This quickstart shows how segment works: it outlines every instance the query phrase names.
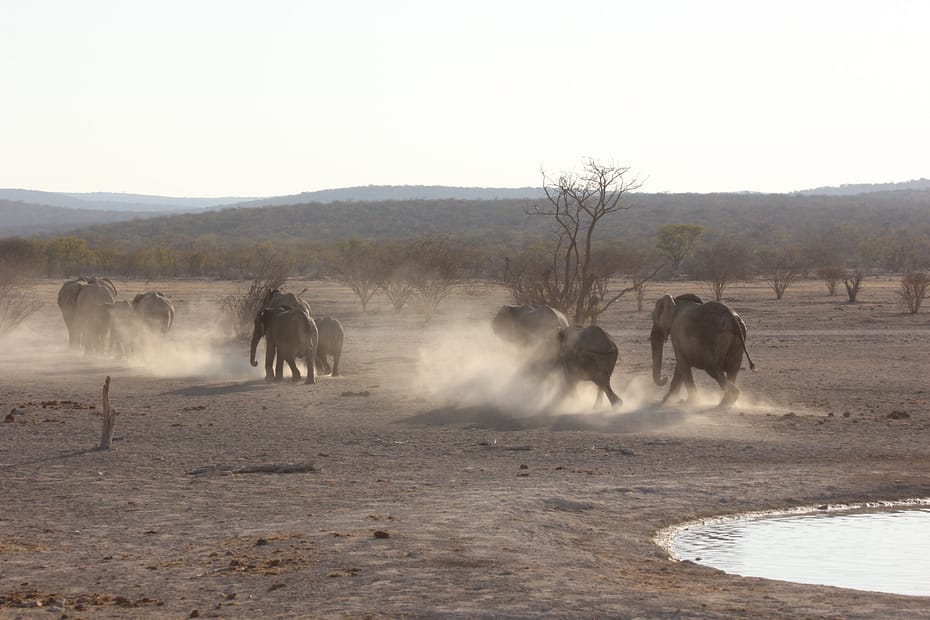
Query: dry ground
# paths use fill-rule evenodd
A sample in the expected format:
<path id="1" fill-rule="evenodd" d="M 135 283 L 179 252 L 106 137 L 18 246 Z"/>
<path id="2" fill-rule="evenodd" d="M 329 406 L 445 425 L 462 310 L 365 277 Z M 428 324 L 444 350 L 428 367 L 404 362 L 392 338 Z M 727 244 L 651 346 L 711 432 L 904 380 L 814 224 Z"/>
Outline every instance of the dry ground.
<path id="1" fill-rule="evenodd" d="M 617 413 L 592 408 L 592 391 L 557 409 L 540 403 L 534 388 L 513 380 L 508 352 L 491 337 L 487 321 L 506 296 L 498 289 L 475 289 L 452 298 L 430 324 L 415 315 L 397 316 L 384 304 L 363 315 L 347 290 L 322 282 L 293 282 L 291 291 L 306 287 L 316 315 L 338 316 L 348 331 L 341 377 L 321 377 L 314 386 L 263 383 L 261 370 L 248 366 L 247 343 L 230 343 L 211 332 L 218 322 L 218 301 L 237 284 L 211 281 L 117 282 L 123 298 L 150 288 L 164 291 L 177 303 L 177 322 L 170 340 L 130 361 L 92 358 L 67 350 L 64 326 L 54 300 L 60 282 L 39 282 L 45 307 L 16 332 L 0 341 L 0 414 L 17 409 L 0 428 L 0 617 L 566 617 L 930 617 L 930 600 L 732 576 L 688 562 L 675 562 L 653 541 L 657 530 L 692 519 L 763 509 L 930 496 L 930 314 L 905 315 L 896 304 L 894 281 L 870 279 L 855 306 L 828 295 L 819 281 L 797 283 L 779 303 L 762 282 L 733 286 L 727 300 L 745 319 L 757 372 L 740 375 L 743 397 L 730 411 L 712 408 L 717 396 L 707 376 L 695 377 L 708 394 L 701 406 L 656 408 L 662 392 L 649 381 L 649 311 L 637 313 L 627 299 L 601 322 L 617 339 L 623 359 L 614 373 L 614 387 L 627 401 Z M 111 399 L 119 413 L 113 450 L 99 452 L 101 388 L 106 375 L 112 376 Z M 302 473 L 229 473 L 230 468 L 271 463 L 313 463 L 314 471 Z M 649 296 L 698 290 L 694 283 L 656 283 Z"/>

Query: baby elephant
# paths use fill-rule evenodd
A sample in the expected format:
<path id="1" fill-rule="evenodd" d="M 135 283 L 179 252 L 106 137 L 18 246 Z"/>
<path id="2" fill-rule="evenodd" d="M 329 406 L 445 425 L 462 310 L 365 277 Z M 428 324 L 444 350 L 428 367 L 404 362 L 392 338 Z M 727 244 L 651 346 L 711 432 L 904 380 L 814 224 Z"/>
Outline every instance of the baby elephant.
<path id="1" fill-rule="evenodd" d="M 323 317 L 315 320 L 319 336 L 315 360 L 317 369 L 323 374 L 339 375 L 339 363 L 342 351 L 344 339 L 343 327 L 337 319 L 330 317 Z M 330 355 L 334 359 L 331 367 L 328 361 Z"/>
<path id="2" fill-rule="evenodd" d="M 618 356 L 618 349 L 611 336 L 597 325 L 585 327 L 570 326 L 560 329 L 558 333 L 559 351 L 558 363 L 563 369 L 567 383 L 566 391 L 574 387 L 579 381 L 588 380 L 594 382 L 598 389 L 596 404 L 600 403 L 602 394 L 606 394 L 612 406 L 623 404 L 621 398 L 612 390 L 610 381 Z"/>

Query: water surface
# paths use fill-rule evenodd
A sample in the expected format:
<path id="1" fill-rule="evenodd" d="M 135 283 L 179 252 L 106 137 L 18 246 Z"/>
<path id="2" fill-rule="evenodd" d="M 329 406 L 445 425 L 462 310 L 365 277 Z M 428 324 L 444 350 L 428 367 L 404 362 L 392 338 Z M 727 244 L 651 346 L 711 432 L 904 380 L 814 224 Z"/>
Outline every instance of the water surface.
<path id="1" fill-rule="evenodd" d="M 689 560 L 733 574 L 898 594 L 930 596 L 930 507 L 845 513 L 830 512 L 733 519 L 691 526 L 681 530 L 671 541 L 670 552 L 678 559 Z"/>

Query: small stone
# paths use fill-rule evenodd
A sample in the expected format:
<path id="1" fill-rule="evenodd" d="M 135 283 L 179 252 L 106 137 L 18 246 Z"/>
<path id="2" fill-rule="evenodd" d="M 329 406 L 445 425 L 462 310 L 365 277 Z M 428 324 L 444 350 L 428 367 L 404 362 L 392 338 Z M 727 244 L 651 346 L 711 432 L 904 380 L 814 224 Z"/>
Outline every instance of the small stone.
<path id="1" fill-rule="evenodd" d="M 388 532 L 381 530 L 376 530 L 373 534 L 374 538 L 381 539 L 386 539 L 390 537 L 390 535 Z"/>

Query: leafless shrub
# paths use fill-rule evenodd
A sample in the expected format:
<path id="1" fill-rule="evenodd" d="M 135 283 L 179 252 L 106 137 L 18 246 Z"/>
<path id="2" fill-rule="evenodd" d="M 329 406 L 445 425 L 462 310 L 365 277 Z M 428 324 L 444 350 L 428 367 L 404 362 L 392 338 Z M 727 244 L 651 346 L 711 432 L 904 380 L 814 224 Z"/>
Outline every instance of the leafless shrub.
<path id="1" fill-rule="evenodd" d="M 289 267 L 286 261 L 272 254 L 262 258 L 255 270 L 248 290 L 235 293 L 227 296 L 221 302 L 221 309 L 227 325 L 237 338 L 246 338 L 250 336 L 255 317 L 261 308 L 261 304 L 271 290 L 283 287 L 287 279 Z"/>
<path id="2" fill-rule="evenodd" d="M 918 312 L 930 286 L 930 278 L 926 273 L 920 272 L 912 272 L 904 275 L 901 282 L 901 287 L 898 293 L 901 299 L 901 304 L 906 310 L 912 314 L 916 314 Z"/>
<path id="3" fill-rule="evenodd" d="M 803 270 L 802 254 L 798 246 L 781 243 L 760 249 L 758 256 L 758 265 L 764 279 L 773 290 L 777 301 L 781 299 L 787 289 L 797 278 Z"/>
<path id="4" fill-rule="evenodd" d="M 848 298 L 850 303 L 855 303 L 862 286 L 863 274 L 861 271 L 855 270 L 844 275 L 843 281 L 847 292 Z"/>
<path id="5" fill-rule="evenodd" d="M 719 235 L 715 240 L 700 248 L 691 259 L 688 270 L 692 278 L 704 281 L 716 301 L 720 301 L 727 287 L 735 281 L 748 277 L 750 270 L 750 254 L 748 248 L 739 242 L 725 235 Z"/>
<path id="6" fill-rule="evenodd" d="M 1 269 L 0 274 L 0 336 L 11 331 L 42 306 L 35 292 L 25 284 L 21 277 L 12 269 Z"/>
<path id="7" fill-rule="evenodd" d="M 431 318 L 440 304 L 459 286 L 463 279 L 461 275 L 463 260 L 463 254 L 461 244 L 448 235 L 435 235 L 415 241 L 410 249 L 410 255 L 415 267 L 410 274 L 411 278 L 410 283 L 414 290 L 419 307 L 427 319 Z"/>
<path id="8" fill-rule="evenodd" d="M 333 276 L 333 280 L 351 289 L 360 300 L 363 312 L 367 310 L 368 304 L 385 281 L 387 272 L 385 265 L 385 252 L 373 243 L 357 239 L 353 239 L 341 243 L 336 249 L 329 261 Z"/>
<path id="9" fill-rule="evenodd" d="M 838 283 L 845 277 L 846 271 L 843 267 L 833 266 L 827 266 L 823 267 L 819 267 L 816 271 L 818 278 L 824 281 L 830 296 L 835 296 Z"/>

